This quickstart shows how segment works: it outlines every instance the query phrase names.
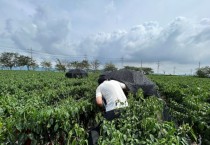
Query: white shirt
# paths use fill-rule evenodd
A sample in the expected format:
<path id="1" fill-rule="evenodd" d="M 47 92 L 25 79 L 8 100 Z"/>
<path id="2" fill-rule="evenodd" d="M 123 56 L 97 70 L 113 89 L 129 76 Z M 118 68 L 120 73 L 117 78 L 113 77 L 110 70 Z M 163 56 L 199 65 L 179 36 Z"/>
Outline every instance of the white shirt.
<path id="1" fill-rule="evenodd" d="M 127 99 L 122 89 L 126 88 L 126 85 L 123 83 L 113 80 L 107 80 L 105 81 L 97 87 L 96 92 L 96 97 L 102 97 L 106 100 L 105 109 L 106 107 L 106 112 L 111 110 L 128 106 Z"/>

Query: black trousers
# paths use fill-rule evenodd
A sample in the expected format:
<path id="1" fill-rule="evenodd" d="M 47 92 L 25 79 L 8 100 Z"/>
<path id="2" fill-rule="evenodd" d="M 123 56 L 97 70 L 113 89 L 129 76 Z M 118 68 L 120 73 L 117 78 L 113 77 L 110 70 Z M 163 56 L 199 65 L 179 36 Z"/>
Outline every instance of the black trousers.
<path id="1" fill-rule="evenodd" d="M 88 145 L 97 145 L 97 143 L 100 133 L 100 128 L 102 124 L 102 120 L 96 127 L 92 128 L 89 132 Z M 113 110 L 105 112 L 104 117 L 106 119 L 109 121 L 114 120 L 112 119 L 118 118 L 120 117 L 122 112 L 124 109 L 117 109 Z"/>
<path id="2" fill-rule="evenodd" d="M 100 129 L 102 122 L 102 120 L 97 126 L 92 128 L 89 132 L 88 143 L 88 145 L 97 145 L 97 143 L 100 133 Z"/>
<path id="3" fill-rule="evenodd" d="M 119 118 L 121 114 L 122 110 L 123 109 L 116 109 L 114 110 L 113 110 L 105 112 L 104 117 L 109 121 L 110 121 L 116 118 Z"/>

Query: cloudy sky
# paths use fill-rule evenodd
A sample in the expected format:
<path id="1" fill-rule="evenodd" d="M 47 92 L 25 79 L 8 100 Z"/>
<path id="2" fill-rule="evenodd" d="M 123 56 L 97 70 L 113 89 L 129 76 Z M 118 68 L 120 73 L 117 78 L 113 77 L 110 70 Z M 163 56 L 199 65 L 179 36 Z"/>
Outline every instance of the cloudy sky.
<path id="1" fill-rule="evenodd" d="M 67 60 L 80 60 L 86 58 L 91 61 L 97 59 L 103 64 L 111 62 L 116 64 L 120 67 L 128 65 L 148 67 L 152 67 L 155 72 L 170 74 L 192 74 L 199 66 L 203 67 L 210 64 L 210 17 L 209 0 L 61 0 L 0 0 L 0 52 L 6 51 L 29 55 L 31 51 L 35 59 L 55 61 L 56 58 Z"/>

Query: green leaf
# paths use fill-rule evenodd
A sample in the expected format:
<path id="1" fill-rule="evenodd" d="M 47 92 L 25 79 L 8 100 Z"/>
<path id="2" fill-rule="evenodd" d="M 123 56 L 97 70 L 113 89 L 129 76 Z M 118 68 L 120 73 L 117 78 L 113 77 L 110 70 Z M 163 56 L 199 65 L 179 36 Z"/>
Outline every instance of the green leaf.
<path id="1" fill-rule="evenodd" d="M 54 128 L 55 133 L 57 131 L 59 126 L 58 127 L 58 123 L 56 123 L 56 126 L 55 124 Z"/>
<path id="2" fill-rule="evenodd" d="M 75 137 L 72 143 L 72 145 L 77 145 L 77 141 Z"/>
<path id="3" fill-rule="evenodd" d="M 154 141 L 154 136 L 151 134 L 149 135 L 151 140 L 152 140 L 153 143 Z"/>
<path id="4" fill-rule="evenodd" d="M 47 128 L 50 128 L 51 126 L 52 125 L 48 123 L 47 126 Z"/>

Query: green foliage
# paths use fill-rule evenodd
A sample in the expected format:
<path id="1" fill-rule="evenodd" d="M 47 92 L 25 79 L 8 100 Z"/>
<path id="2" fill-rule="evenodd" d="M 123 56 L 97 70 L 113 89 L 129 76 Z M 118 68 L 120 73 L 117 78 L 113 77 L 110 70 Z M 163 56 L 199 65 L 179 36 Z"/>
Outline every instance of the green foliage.
<path id="1" fill-rule="evenodd" d="M 100 64 L 99 60 L 95 59 L 97 60 L 93 60 L 91 63 L 91 67 L 94 71 L 98 70 L 98 69 L 100 65 Z"/>
<path id="2" fill-rule="evenodd" d="M 161 114 L 163 107 L 163 102 L 155 97 L 144 98 L 140 90 L 136 96 L 129 96 L 129 106 L 125 111 L 124 109 L 123 117 L 119 119 L 109 122 L 105 120 L 103 123 L 101 135 L 98 143 L 103 145 L 110 144 L 134 144 L 132 145 L 141 144 L 153 144 L 157 145 L 162 144 L 177 144 L 188 145 L 188 134 L 191 134 L 191 127 L 187 125 L 180 126 L 178 129 L 173 122 L 162 122 L 160 118 L 161 118 Z"/>
<path id="3" fill-rule="evenodd" d="M 26 66 L 30 66 L 31 58 L 27 56 L 21 55 L 17 57 L 17 66 L 21 67 Z"/>
<path id="4" fill-rule="evenodd" d="M 5 122 L 3 123 L 0 121 L 2 131 L 0 131 L 0 143 L 5 143 L 7 142 L 12 144 L 16 142 L 23 144 L 27 142 L 30 142 L 34 144 L 45 144 L 49 143 L 58 144 L 62 143 L 67 144 L 67 143 L 72 144 L 75 142 L 69 134 L 71 132 L 73 133 L 73 137 L 77 137 L 76 142 L 85 143 L 87 140 L 87 134 L 86 130 L 94 123 L 95 116 L 94 112 L 95 105 L 91 102 L 95 95 L 95 88 L 97 83 L 90 80 L 91 79 L 96 78 L 91 76 L 85 79 L 66 79 L 63 73 L 23 71 L 0 71 L 1 81 L 0 104 L 2 120 Z M 3 75 L 7 79 L 2 79 Z"/>
<path id="5" fill-rule="evenodd" d="M 24 144 L 28 143 L 35 144 L 87 144 L 88 132 L 89 128 L 103 120 L 101 131 L 101 135 L 99 139 L 99 144 L 105 145 L 110 144 L 150 144 L 154 145 L 165 144 L 178 144 L 182 145 L 189 144 L 193 142 L 199 143 L 199 136 L 201 136 L 202 144 L 208 145 L 210 141 L 210 132 L 209 119 L 210 114 L 209 95 L 210 97 L 209 88 L 210 84 L 208 79 L 201 78 L 170 76 L 157 76 L 153 75 L 149 76 L 152 80 L 156 82 L 162 95 L 164 96 L 164 102 L 162 99 L 152 96 L 145 98 L 141 89 L 135 96 L 129 93 L 128 100 L 129 106 L 123 110 L 122 118 L 111 121 L 104 120 L 101 112 L 95 104 L 95 90 L 97 83 L 98 74 L 91 73 L 87 78 L 77 79 L 69 79 L 65 78 L 65 74 L 61 72 L 47 72 L 25 71 L 11 71 L 0 71 L 0 144 Z M 165 103 L 168 105 L 170 113 L 173 118 L 172 122 L 162 120 L 163 107 Z"/>
<path id="6" fill-rule="evenodd" d="M 45 70 L 49 71 L 52 67 L 52 63 L 49 61 L 43 61 L 42 60 L 41 65 Z"/>
<path id="7" fill-rule="evenodd" d="M 17 53 L 5 52 L 1 54 L 0 58 L 0 62 L 3 67 L 8 68 L 11 70 L 12 68 L 17 66 L 20 67 L 27 66 L 28 70 L 29 70 L 30 67 L 34 69 L 35 68 L 39 65 L 36 64 L 36 61 L 29 57 L 28 56 L 20 55 Z"/>
<path id="8" fill-rule="evenodd" d="M 66 66 L 65 62 L 61 62 L 58 58 L 57 60 L 57 64 L 56 62 L 55 68 L 59 71 L 61 71 L 65 72 L 66 70 Z"/>
<path id="9" fill-rule="evenodd" d="M 142 70 L 146 73 L 144 74 L 150 75 L 148 74 L 153 74 L 154 72 L 152 68 L 146 67 L 142 67 Z"/>
<path id="10" fill-rule="evenodd" d="M 208 66 L 205 67 L 197 69 L 196 74 L 198 77 L 207 78 L 205 77 L 210 77 L 210 67 Z"/>
<path id="11" fill-rule="evenodd" d="M 104 69 L 104 71 L 114 71 L 118 69 L 116 67 L 113 63 L 109 62 L 111 63 L 106 63 Z"/>
<path id="12" fill-rule="evenodd" d="M 155 73 L 154 72 L 152 68 L 148 67 L 138 67 L 130 66 L 126 66 L 123 68 L 137 71 L 143 71 L 146 75 L 151 74 Z"/>
<path id="13" fill-rule="evenodd" d="M 89 60 L 82 60 L 81 62 L 77 61 L 74 61 L 70 63 L 73 68 L 78 69 L 89 69 L 90 65 L 88 61 Z"/>
<path id="14" fill-rule="evenodd" d="M 5 52 L 1 54 L 0 59 L 0 63 L 1 63 L 3 67 L 7 67 L 11 69 L 10 70 L 14 67 L 16 66 L 17 62 L 17 58 L 18 54 L 17 53 Z"/>
<path id="15" fill-rule="evenodd" d="M 210 118 L 210 113 L 209 96 L 210 98 L 209 88 L 210 84 L 208 79 L 192 77 L 188 77 L 168 76 L 158 76 L 152 75 L 154 76 L 150 76 L 152 80 L 154 80 L 158 85 L 161 92 L 165 97 L 165 99 L 170 109 L 170 113 L 178 124 L 179 125 L 184 124 L 188 124 L 193 127 L 192 128 L 195 133 L 195 135 L 191 135 L 192 139 L 197 137 L 193 137 L 195 136 L 199 136 L 200 135 L 202 139 L 202 144 L 209 144 L 210 138 L 210 126 L 209 122 Z"/>

